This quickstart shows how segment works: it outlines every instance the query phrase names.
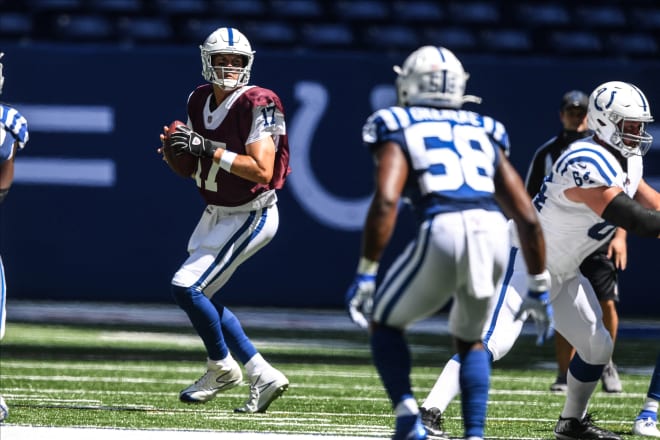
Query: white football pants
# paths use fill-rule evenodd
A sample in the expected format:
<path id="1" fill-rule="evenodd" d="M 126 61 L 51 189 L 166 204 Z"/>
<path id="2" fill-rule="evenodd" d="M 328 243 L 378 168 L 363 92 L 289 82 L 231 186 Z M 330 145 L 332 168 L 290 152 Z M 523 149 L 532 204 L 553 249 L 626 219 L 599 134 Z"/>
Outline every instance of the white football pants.
<path id="1" fill-rule="evenodd" d="M 277 205 L 272 205 L 245 212 L 231 208 L 208 205 L 190 238 L 188 246 L 189 256 L 173 277 L 172 284 L 183 287 L 199 286 L 207 297 L 211 298 L 230 278 L 239 266 L 272 240 L 278 228 L 279 220 Z"/>
<path id="2" fill-rule="evenodd" d="M 449 324 L 452 335 L 464 341 L 479 341 L 487 316 L 487 311 L 497 283 L 503 273 L 507 261 L 509 245 L 509 234 L 506 220 L 500 212 L 476 209 L 459 212 L 439 214 L 421 224 L 416 238 L 397 259 L 387 273 L 375 296 L 373 319 L 379 323 L 402 329 L 416 321 L 427 317 L 438 311 L 453 297 L 454 301 L 450 313 Z"/>

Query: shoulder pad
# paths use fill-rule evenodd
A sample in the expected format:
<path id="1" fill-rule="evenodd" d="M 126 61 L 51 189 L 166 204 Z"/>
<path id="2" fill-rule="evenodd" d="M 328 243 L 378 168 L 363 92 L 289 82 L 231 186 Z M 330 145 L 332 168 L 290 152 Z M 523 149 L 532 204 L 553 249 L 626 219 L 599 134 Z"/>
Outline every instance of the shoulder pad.
<path id="1" fill-rule="evenodd" d="M 411 121 L 407 111 L 400 107 L 394 106 L 386 109 L 381 109 L 372 114 L 367 120 L 363 127 L 362 134 L 363 142 L 367 144 L 372 144 L 379 143 L 386 134 L 392 132 L 400 130 L 410 125 Z"/>
<path id="2" fill-rule="evenodd" d="M 577 185 L 585 188 L 604 186 L 612 186 L 619 180 L 622 173 L 621 167 L 612 154 L 601 148 L 594 148 L 585 142 L 570 148 L 563 154 L 558 159 L 553 167 L 553 173 L 564 178 L 575 180 Z"/>
<path id="3" fill-rule="evenodd" d="M 507 157 L 510 153 L 510 143 L 509 139 L 508 134 L 504 125 L 500 122 L 488 116 L 483 116 L 482 114 L 481 118 L 483 122 L 483 126 L 485 131 L 491 138 L 504 152 Z"/>
<path id="4" fill-rule="evenodd" d="M 242 95 L 247 99 L 255 106 L 261 107 L 270 105 L 274 103 L 278 107 L 282 107 L 280 100 L 276 93 L 274 91 L 256 86 L 253 86 Z"/>
<path id="5" fill-rule="evenodd" d="M 202 84 L 194 89 L 188 96 L 187 102 L 190 103 L 195 100 L 199 99 L 204 100 L 211 94 L 213 93 L 213 89 L 211 84 Z"/>

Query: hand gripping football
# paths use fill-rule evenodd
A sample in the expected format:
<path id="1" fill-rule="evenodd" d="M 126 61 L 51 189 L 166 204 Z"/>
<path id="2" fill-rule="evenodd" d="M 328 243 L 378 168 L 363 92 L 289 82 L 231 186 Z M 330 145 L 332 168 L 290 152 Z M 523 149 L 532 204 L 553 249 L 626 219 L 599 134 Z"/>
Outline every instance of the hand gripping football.
<path id="1" fill-rule="evenodd" d="M 163 154 L 166 161 L 172 170 L 177 174 L 183 177 L 189 177 L 197 170 L 198 158 L 189 153 L 185 152 L 177 156 L 170 144 L 170 139 L 169 135 L 175 131 L 177 126 L 186 124 L 175 119 L 169 126 L 168 132 L 164 139 L 163 148 Z"/>

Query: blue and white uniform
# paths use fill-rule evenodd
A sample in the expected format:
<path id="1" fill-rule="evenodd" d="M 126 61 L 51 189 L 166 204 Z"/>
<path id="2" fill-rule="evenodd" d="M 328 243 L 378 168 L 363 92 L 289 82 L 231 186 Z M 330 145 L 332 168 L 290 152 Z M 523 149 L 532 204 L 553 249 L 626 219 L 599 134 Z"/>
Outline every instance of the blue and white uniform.
<path id="1" fill-rule="evenodd" d="M 9 160 L 14 160 L 14 155 L 17 149 L 22 149 L 29 140 L 28 125 L 26 120 L 17 110 L 10 106 L 0 103 L 0 165 Z M 0 256 L 0 340 L 4 336 L 5 330 L 6 306 L 6 283 L 3 264 Z M 0 190 L 9 188 L 0 188 Z"/>
<path id="2" fill-rule="evenodd" d="M 579 267 L 584 258 L 610 239 L 615 230 L 615 226 L 605 221 L 585 204 L 571 201 L 565 195 L 565 191 L 571 188 L 620 187 L 630 198 L 634 197 L 643 173 L 642 156 L 630 156 L 624 169 L 615 156 L 590 138 L 575 142 L 557 159 L 534 200 L 543 229 L 546 243 L 547 267 L 552 277 L 551 300 L 554 309 L 555 327 L 576 349 L 582 360 L 593 365 L 606 364 L 612 356 L 613 344 L 609 333 L 603 324 L 601 308 L 591 285 L 579 272 Z M 522 321 L 513 319 L 527 290 L 527 270 L 523 259 L 515 245 L 512 251 L 511 268 L 501 285 L 499 301 L 493 311 L 489 325 L 486 329 L 485 342 L 494 359 L 498 360 L 509 352 L 522 329 Z"/>
<path id="3" fill-rule="evenodd" d="M 8 105 L 0 103 L 0 163 L 12 158 L 14 151 L 14 142 L 18 149 L 22 149 L 29 140 L 28 125 L 24 116 L 14 108 Z"/>
<path id="4" fill-rule="evenodd" d="M 508 135 L 503 125 L 493 119 L 471 111 L 422 107 L 393 107 L 380 110 L 369 117 L 363 129 L 363 141 L 370 148 L 392 140 L 401 147 L 409 163 L 409 172 L 403 195 L 405 201 L 411 205 L 419 221 L 418 235 L 390 268 L 375 294 L 373 316 L 374 322 L 401 329 L 416 321 L 429 316 L 441 308 L 453 297 L 455 301 L 450 314 L 450 328 L 453 335 L 465 341 L 479 341 L 489 302 L 504 271 L 508 255 L 509 237 L 506 220 L 495 201 L 493 177 L 503 151 L 509 151 Z"/>

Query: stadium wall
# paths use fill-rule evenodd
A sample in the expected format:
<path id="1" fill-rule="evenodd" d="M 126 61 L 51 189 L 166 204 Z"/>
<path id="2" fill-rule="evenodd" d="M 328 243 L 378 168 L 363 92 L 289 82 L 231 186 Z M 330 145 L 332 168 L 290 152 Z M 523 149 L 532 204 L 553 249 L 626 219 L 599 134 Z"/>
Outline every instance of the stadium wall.
<path id="1" fill-rule="evenodd" d="M 186 255 L 186 242 L 204 208 L 193 182 L 174 175 L 155 153 L 162 127 L 175 119 L 185 119 L 186 98 L 192 89 L 203 82 L 197 48 L 114 49 L 97 47 L 3 46 L 6 82 L 2 99 L 23 110 L 31 125 L 31 139 L 26 149 L 18 154 L 15 184 L 0 211 L 0 249 L 6 269 L 9 298 L 145 302 L 170 302 L 169 280 Z M 252 83 L 275 90 L 285 105 L 291 148 L 293 173 L 279 194 L 280 228 L 274 240 L 237 273 L 221 294 L 226 304 L 341 308 L 345 289 L 352 280 L 360 246 L 360 230 L 371 191 L 372 160 L 360 140 L 362 123 L 374 109 L 394 102 L 392 65 L 403 60 L 374 54 L 363 55 L 274 53 L 257 51 Z M 507 127 L 512 141 L 512 162 L 523 175 L 535 149 L 559 130 L 558 100 L 567 89 L 577 88 L 589 91 L 606 80 L 632 81 L 644 90 L 656 110 L 660 104 L 660 64 L 615 62 L 462 57 L 471 76 L 467 92 L 483 97 L 483 104 L 466 107 L 500 119 Z M 630 238 L 629 267 L 621 276 L 621 314 L 628 316 L 660 316 L 660 303 L 654 271 L 658 269 L 658 241 Z M 385 259 L 387 264 L 406 245 L 414 222 L 405 210 Z M 647 178 L 660 189 L 660 147 L 657 143 L 646 159 Z"/>

